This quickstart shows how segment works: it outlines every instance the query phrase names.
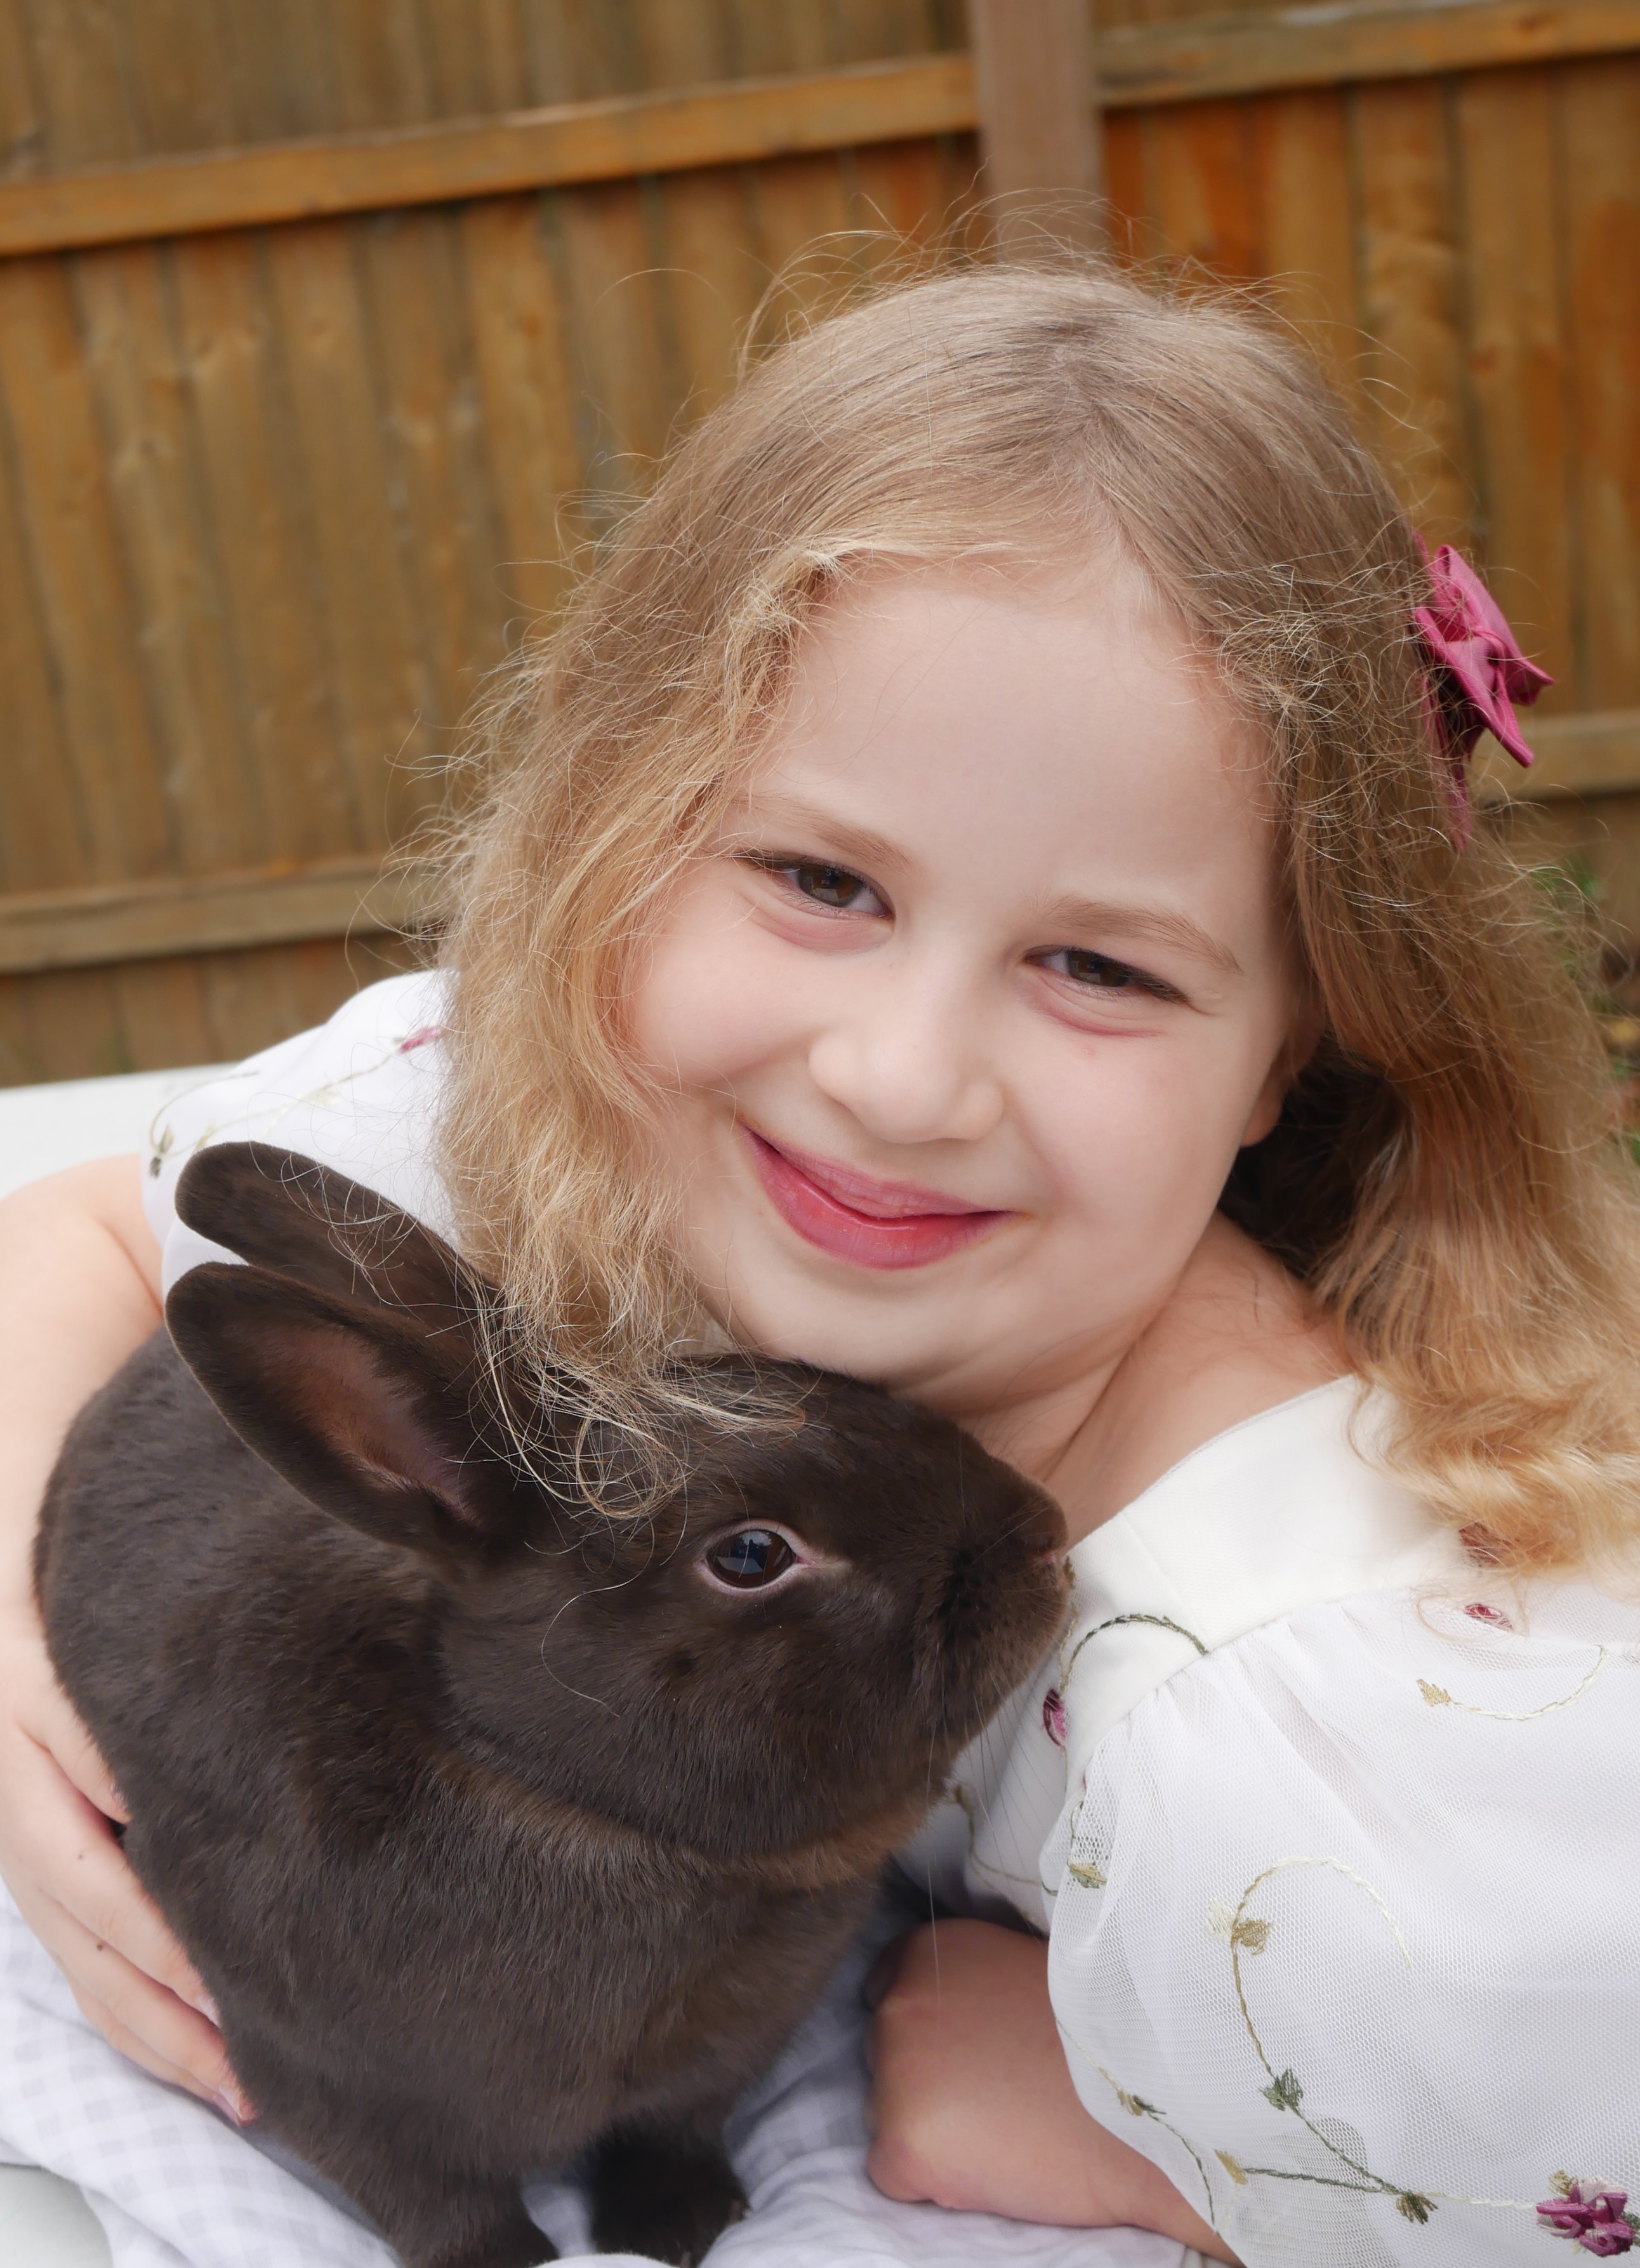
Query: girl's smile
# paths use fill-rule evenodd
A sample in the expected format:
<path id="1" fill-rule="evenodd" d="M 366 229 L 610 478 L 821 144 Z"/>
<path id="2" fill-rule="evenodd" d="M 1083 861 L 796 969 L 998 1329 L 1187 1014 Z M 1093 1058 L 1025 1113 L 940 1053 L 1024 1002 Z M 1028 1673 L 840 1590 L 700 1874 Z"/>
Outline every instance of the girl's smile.
<path id="1" fill-rule="evenodd" d="M 864 1174 L 840 1163 L 775 1144 L 747 1124 L 743 1130 L 754 1167 L 772 1203 L 791 1228 L 820 1251 L 857 1266 L 886 1270 L 923 1267 L 965 1248 L 1011 1217 L 1006 1211 L 986 1207 L 909 1183 Z"/>
<path id="2" fill-rule="evenodd" d="M 628 1026 L 635 1052 L 661 1090 L 660 1142 L 680 1192 L 683 1256 L 715 1318 L 741 1343 L 878 1381 L 965 1418 L 1019 1457 L 1023 1440 L 1075 1429 L 1201 1244 L 1237 1148 L 1273 1124 L 1286 1071 L 1293 998 L 1257 753 L 1235 710 L 1128 568 L 1108 561 L 1056 584 L 883 566 L 823 610 L 799 644 L 788 703 L 719 843 L 676 884 L 632 976 Z"/>

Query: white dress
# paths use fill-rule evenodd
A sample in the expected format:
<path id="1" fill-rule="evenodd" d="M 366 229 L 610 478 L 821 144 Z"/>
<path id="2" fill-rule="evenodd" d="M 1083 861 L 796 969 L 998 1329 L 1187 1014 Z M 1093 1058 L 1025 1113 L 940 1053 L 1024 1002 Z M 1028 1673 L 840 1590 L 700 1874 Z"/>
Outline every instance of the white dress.
<path id="1" fill-rule="evenodd" d="M 1257 1417 L 1205 1444 L 1073 1550 L 1073 1617 L 1056 1653 L 960 1764 L 952 1793 L 901 1864 L 944 1907 L 1023 1919 L 1049 1934 L 1052 1999 L 1077 2091 L 1092 2114 L 1154 2161 L 1252 2268 L 1499 2268 L 1554 2259 L 1554 2244 L 1609 2257 L 1635 2243 L 1625 2197 L 1640 2185 L 1640 1610 L 1579 1585 L 1506 1586 L 1487 1577 L 1373 1460 L 1385 1410 L 1343 1380 Z M 169 1283 L 207 1249 L 175 1223 L 174 1176 L 202 1142 L 249 1137 L 320 1158 L 447 1232 L 430 1143 L 441 1075 L 441 980 L 417 975 L 372 987 L 325 1026 L 166 1108 L 156 1126 L 146 1189 Z"/>

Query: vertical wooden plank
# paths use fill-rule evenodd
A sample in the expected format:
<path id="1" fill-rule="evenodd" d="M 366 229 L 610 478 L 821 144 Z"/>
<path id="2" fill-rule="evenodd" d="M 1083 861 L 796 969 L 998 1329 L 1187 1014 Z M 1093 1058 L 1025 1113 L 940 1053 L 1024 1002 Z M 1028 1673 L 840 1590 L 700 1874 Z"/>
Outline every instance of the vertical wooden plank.
<path id="1" fill-rule="evenodd" d="M 312 858 L 364 847 L 364 833 L 349 769 L 342 758 L 340 729 L 310 563 L 313 548 L 290 445 L 256 237 L 204 236 L 177 245 L 170 256 L 183 366 L 196 422 L 204 511 L 249 755 L 260 775 L 269 858 Z"/>
<path id="2" fill-rule="evenodd" d="M 217 13 L 207 0 L 142 0 L 121 10 L 122 48 L 136 139 L 146 155 L 226 146 L 236 140 L 226 57 Z"/>
<path id="3" fill-rule="evenodd" d="M 749 328 L 766 277 L 751 241 L 746 180 L 740 169 L 718 168 L 672 175 L 657 184 L 664 255 L 669 272 L 671 321 L 688 376 L 686 400 L 702 410 L 723 397 L 733 384 L 740 345 Z"/>
<path id="4" fill-rule="evenodd" d="M 845 64 L 894 56 L 925 54 L 963 44 L 966 26 L 959 19 L 953 22 L 927 0 L 833 0 L 838 60 Z"/>
<path id="5" fill-rule="evenodd" d="M 680 0 L 633 0 L 633 45 L 643 85 L 653 87 L 686 87 L 738 77 L 742 70 L 734 11 L 720 4 L 709 6 L 680 4 Z"/>
<path id="6" fill-rule="evenodd" d="M 432 689 L 431 726 L 442 734 L 456 725 L 474 691 L 478 674 L 501 659 L 501 602 L 493 578 L 504 549 L 482 449 L 478 384 L 457 269 L 455 220 L 448 211 L 429 210 L 380 217 L 360 235 L 369 319 L 382 385 L 396 539 Z"/>
<path id="7" fill-rule="evenodd" d="M 0 400 L 0 716 L 5 719 L 5 762 L 0 768 L 0 881 L 11 890 L 83 881 L 88 873 L 90 843 L 67 760 L 63 723 L 47 648 L 45 626 L 21 518 L 15 444 Z"/>
<path id="8" fill-rule="evenodd" d="M 752 170 L 748 177 L 754 244 L 761 261 L 776 284 L 759 313 L 758 336 L 769 340 L 829 306 L 857 283 L 857 246 L 847 237 L 852 214 L 843 172 L 836 155 L 769 161 Z"/>
<path id="9" fill-rule="evenodd" d="M 631 17 L 625 4 L 586 5 L 584 0 L 519 0 L 530 103 L 547 104 L 591 99 L 605 95 L 638 90 L 642 69 L 633 51 Z"/>
<path id="10" fill-rule="evenodd" d="M 210 1060 L 232 1062 L 258 1051 L 301 1029 L 307 1020 L 290 975 L 290 947 L 254 948 L 202 955 L 196 961 Z"/>
<path id="11" fill-rule="evenodd" d="M 997 201 L 996 225 L 1002 245 L 1029 248 L 1045 220 L 1055 234 L 1099 239 L 1098 200 L 1103 190 L 1100 118 L 1094 106 L 1094 61 L 1087 0 L 969 0 L 970 43 L 973 50 L 982 160 L 989 194 Z"/>
<path id="12" fill-rule="evenodd" d="M 0 179 L 16 179 L 41 171 L 46 159 L 46 128 L 22 0 L 0 0 Z"/>
<path id="13" fill-rule="evenodd" d="M 371 224 L 361 221 L 291 225 L 268 233 L 267 248 L 288 387 L 311 515 L 324 630 L 341 725 L 342 749 L 354 774 L 357 807 L 370 843 L 386 841 L 410 815 L 419 799 L 403 764 L 427 753 L 423 719 L 431 703 L 416 651 L 387 493 L 387 475 L 353 252 L 354 232 Z"/>
<path id="14" fill-rule="evenodd" d="M 93 877 L 150 873 L 160 867 L 167 852 L 158 758 L 139 669 L 125 569 L 108 498 L 102 443 L 87 382 L 64 262 L 18 258 L 0 264 L 0 380 L 15 440 L 15 464 L 67 733 L 68 755 L 77 777 Z"/>
<path id="15" fill-rule="evenodd" d="M 433 113 L 418 11 L 398 1 L 384 6 L 381 0 L 330 0 L 326 14 L 336 58 L 335 77 L 343 126 L 362 130 L 423 122 Z"/>
<path id="16" fill-rule="evenodd" d="M 389 935 L 371 932 L 345 939 L 306 941 L 283 949 L 290 990 L 296 1005 L 298 1029 L 308 1028 L 327 1020 L 342 1002 L 361 989 L 417 964 L 418 956 L 408 942 Z"/>
<path id="17" fill-rule="evenodd" d="M 725 11 L 732 14 L 738 73 L 751 76 L 827 68 L 837 60 L 834 27 L 823 0 L 803 0 L 800 5 L 791 0 L 727 0 Z"/>
<path id="18" fill-rule="evenodd" d="M 512 0 L 416 0 L 433 115 L 456 117 L 522 107 L 527 100 L 524 52 L 517 9 Z"/>
<path id="19" fill-rule="evenodd" d="M 1352 394 L 1359 386 L 1362 342 L 1357 321 L 1356 242 L 1350 195 L 1350 153 L 1343 100 L 1335 89 L 1316 89 L 1277 96 L 1247 104 L 1247 117 L 1258 218 L 1256 266 L 1272 280 L 1272 296 L 1285 317 L 1298 328 L 1335 383 Z"/>
<path id="20" fill-rule="evenodd" d="M 220 597 L 191 476 L 185 397 L 156 248 L 138 244 L 89 253 L 75 262 L 86 370 L 107 440 L 110 492 L 131 581 L 136 645 L 161 754 L 168 835 L 187 870 L 199 872 L 255 862 L 268 838 L 256 776 L 246 766 Z"/>
<path id="21" fill-rule="evenodd" d="M 575 437 L 574 394 L 559 291 L 543 253 L 538 199 L 520 197 L 491 200 L 463 208 L 459 219 L 469 320 L 475 347 L 485 440 L 507 549 L 497 579 L 512 605 L 533 615 L 550 608 L 563 588 L 563 547 L 576 539 L 574 515 L 561 523 L 561 509 L 581 483 L 582 469 Z"/>
<path id="22" fill-rule="evenodd" d="M 1535 70 L 1496 70 L 1460 80 L 1456 92 L 1457 144 L 1462 170 L 1469 329 L 1469 368 L 1485 560 L 1495 590 L 1528 649 L 1562 681 L 1572 671 L 1570 472 L 1557 237 L 1560 232 L 1552 92 L 1546 72 Z M 1563 682 L 1547 696 L 1549 706 L 1575 704 L 1575 686 Z"/>
<path id="23" fill-rule="evenodd" d="M 114 1022 L 131 1070 L 161 1069 L 221 1061 L 219 1036 L 211 1027 L 206 1006 L 202 957 L 189 956 L 131 962 L 107 972 Z"/>
<path id="24" fill-rule="evenodd" d="M 1372 425 L 1377 444 L 1431 547 L 1445 540 L 1468 548 L 1473 541 L 1470 487 L 1461 468 L 1469 461 L 1466 359 L 1461 328 L 1460 269 L 1444 88 L 1437 83 L 1408 82 L 1359 88 L 1353 96 L 1352 158 L 1358 202 L 1363 327 L 1375 343 L 1368 357 Z"/>
<path id="25" fill-rule="evenodd" d="M 8 1084 L 119 1074 L 134 1068 L 114 1002 L 108 971 L 99 968 L 46 972 L 13 981 L 0 1071 Z"/>
<path id="26" fill-rule="evenodd" d="M 853 225 L 868 232 L 886 231 L 890 239 L 883 252 L 890 267 L 894 264 L 897 243 L 907 247 L 934 244 L 955 217 L 948 209 L 946 171 L 939 144 L 930 140 L 874 145 L 854 152 L 852 213 Z M 884 262 L 869 243 L 864 253 L 867 265 L 874 269 Z"/>
<path id="27" fill-rule="evenodd" d="M 47 130 L 46 166 L 50 171 L 118 163 L 143 155 L 138 125 L 132 110 L 118 21 L 101 0 L 37 0 L 31 11 L 33 61 Z"/>
<path id="28" fill-rule="evenodd" d="M 1106 118 L 1104 150 L 1107 204 L 1107 232 L 1113 250 L 1119 259 L 1134 260 L 1143 256 L 1141 247 L 1148 243 L 1151 223 L 1146 186 L 1145 139 L 1147 115 L 1135 109 L 1109 113 Z"/>
<path id="29" fill-rule="evenodd" d="M 1161 239 L 1169 252 L 1202 264 L 1216 276 L 1244 279 L 1256 272 L 1256 222 L 1245 108 L 1238 102 L 1211 101 L 1170 107 L 1158 114 L 1155 124 L 1157 216 Z"/>
<path id="30" fill-rule="evenodd" d="M 224 55 L 225 99 L 231 105 L 243 137 L 249 141 L 285 138 L 337 130 L 343 123 L 344 106 L 337 82 L 337 58 L 329 31 L 327 0 L 280 0 L 277 7 L 246 5 L 244 0 L 217 0 L 219 33 Z"/>
<path id="31" fill-rule="evenodd" d="M 681 388 L 666 386 L 672 343 L 663 332 L 660 296 L 656 288 L 641 187 L 635 181 L 592 186 L 547 202 L 561 235 L 568 292 L 567 320 L 577 349 L 579 391 L 589 418 L 583 451 L 590 488 L 615 500 L 643 486 L 650 463 L 663 451 Z"/>
<path id="32" fill-rule="evenodd" d="M 1576 433 L 1581 646 L 1578 688 L 1584 703 L 1596 709 L 1640 703 L 1640 422 L 1636 414 L 1636 373 L 1640 371 L 1640 57 L 1627 55 L 1561 67 L 1562 135 L 1560 165 L 1567 216 L 1568 337 Z"/>

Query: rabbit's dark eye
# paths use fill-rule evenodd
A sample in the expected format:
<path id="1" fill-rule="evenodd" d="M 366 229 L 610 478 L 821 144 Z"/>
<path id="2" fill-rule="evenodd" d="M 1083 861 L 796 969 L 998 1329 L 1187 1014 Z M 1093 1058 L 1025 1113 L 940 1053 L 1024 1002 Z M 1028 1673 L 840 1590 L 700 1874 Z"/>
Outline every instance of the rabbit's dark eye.
<path id="1" fill-rule="evenodd" d="M 796 1555 L 783 1536 L 774 1529 L 754 1527 L 739 1530 L 721 1539 L 705 1554 L 707 1565 L 721 1581 L 734 1587 L 747 1589 L 770 1583 L 795 1562 Z"/>

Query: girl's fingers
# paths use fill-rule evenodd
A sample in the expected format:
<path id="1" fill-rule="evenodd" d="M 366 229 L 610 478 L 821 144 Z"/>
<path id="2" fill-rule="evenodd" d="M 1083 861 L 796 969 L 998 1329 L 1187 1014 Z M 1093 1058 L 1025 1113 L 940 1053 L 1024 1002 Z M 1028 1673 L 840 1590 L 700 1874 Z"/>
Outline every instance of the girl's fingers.
<path id="1" fill-rule="evenodd" d="M 100 1753 L 65 1697 L 55 1687 L 37 1697 L 26 1731 L 55 1762 L 59 1771 L 92 1807 L 103 1815 L 128 1824 L 130 1815 Z"/>
<path id="2" fill-rule="evenodd" d="M 213 2094 L 187 2068 L 171 2063 L 121 2022 L 113 2011 L 80 1988 L 73 1987 L 73 1996 L 83 2015 L 119 2052 L 160 2080 L 185 2090 L 220 2110 L 237 2124 L 247 2123 L 246 2107 L 238 2100 L 224 2094 Z"/>
<path id="3" fill-rule="evenodd" d="M 81 1796 L 64 1793 L 63 1814 L 54 1837 L 55 1865 L 50 1876 L 36 1874 L 35 1890 L 77 1925 L 87 1947 L 107 1951 L 200 2014 L 202 2022 L 214 2013 L 202 1983 L 157 1907 L 137 1881 L 103 1818 Z M 98 1993 L 95 1977 L 69 1969 L 71 1981 L 82 1981 Z"/>
<path id="4" fill-rule="evenodd" d="M 26 1918 L 66 1976 L 81 2009 L 112 2043 L 147 2069 L 184 2086 L 202 2098 L 236 2106 L 236 2117 L 245 2110 L 218 2031 L 198 2013 L 136 1968 L 106 1941 L 99 1941 L 62 1910 L 48 1908 Z"/>
<path id="5" fill-rule="evenodd" d="M 120 1850 L 107 1820 L 61 1771 L 53 1757 L 39 1746 L 31 1731 L 15 1742 L 6 1779 L 12 1828 L 26 1827 L 16 1848 L 5 1853 L 5 1873 L 20 1907 L 38 1935 L 41 1910 L 58 1906 L 77 1921 L 90 1940 L 110 1945 L 136 1968 L 205 2014 L 215 2014 L 202 1984 L 154 1904 L 143 1891 Z"/>

